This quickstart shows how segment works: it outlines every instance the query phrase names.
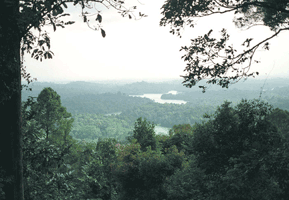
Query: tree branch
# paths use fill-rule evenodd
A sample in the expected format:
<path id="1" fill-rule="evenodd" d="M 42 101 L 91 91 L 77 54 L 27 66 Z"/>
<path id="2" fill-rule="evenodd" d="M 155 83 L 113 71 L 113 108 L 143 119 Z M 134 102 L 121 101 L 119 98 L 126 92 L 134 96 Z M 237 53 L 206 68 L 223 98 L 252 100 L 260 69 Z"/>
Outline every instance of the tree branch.
<path id="1" fill-rule="evenodd" d="M 232 59 L 235 59 L 239 57 L 239 58 L 238 60 L 246 54 L 247 54 L 251 51 L 252 51 L 256 48 L 257 48 L 262 44 L 275 37 L 282 31 L 287 30 L 289 30 L 289 28 L 282 28 L 284 29 L 279 29 L 276 33 L 269 37 L 263 40 L 254 46 L 243 53 L 238 55 L 239 56 L 237 56 Z"/>

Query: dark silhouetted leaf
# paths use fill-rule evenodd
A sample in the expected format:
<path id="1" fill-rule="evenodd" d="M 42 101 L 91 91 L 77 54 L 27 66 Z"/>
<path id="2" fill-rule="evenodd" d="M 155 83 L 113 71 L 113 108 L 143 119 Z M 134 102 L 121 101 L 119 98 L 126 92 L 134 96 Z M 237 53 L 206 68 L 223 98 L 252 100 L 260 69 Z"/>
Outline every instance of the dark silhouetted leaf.
<path id="1" fill-rule="evenodd" d="M 38 46 L 41 46 L 46 42 L 43 40 L 39 40 L 38 44 L 40 45 Z"/>
<path id="2" fill-rule="evenodd" d="M 57 17 L 70 16 L 70 15 L 71 14 L 65 13 L 60 15 Z"/>
<path id="3" fill-rule="evenodd" d="M 73 21 L 69 21 L 64 23 L 66 24 L 64 25 L 70 25 L 76 23 Z"/>
<path id="4" fill-rule="evenodd" d="M 61 24 L 56 24 L 56 26 L 61 26 L 59 27 L 65 28 L 65 26 Z"/>
<path id="5" fill-rule="evenodd" d="M 96 20 L 97 22 L 98 20 L 100 24 L 102 21 L 102 16 L 99 14 L 98 13 Z"/>
<path id="6" fill-rule="evenodd" d="M 57 10 L 55 8 L 52 12 L 53 17 L 54 16 L 57 16 L 58 14 Z"/>
<path id="7" fill-rule="evenodd" d="M 101 30 L 102 37 L 105 37 L 106 35 L 105 31 L 102 29 Z"/>
<path id="8" fill-rule="evenodd" d="M 211 34 L 213 30 L 211 29 L 208 33 L 209 36 Z"/>
<path id="9" fill-rule="evenodd" d="M 31 57 L 35 56 L 33 55 L 36 54 L 38 51 L 38 49 L 36 49 L 32 52 Z"/>
<path id="10" fill-rule="evenodd" d="M 63 13 L 64 12 L 63 8 L 59 6 L 57 9 L 57 13 L 58 15 Z"/>

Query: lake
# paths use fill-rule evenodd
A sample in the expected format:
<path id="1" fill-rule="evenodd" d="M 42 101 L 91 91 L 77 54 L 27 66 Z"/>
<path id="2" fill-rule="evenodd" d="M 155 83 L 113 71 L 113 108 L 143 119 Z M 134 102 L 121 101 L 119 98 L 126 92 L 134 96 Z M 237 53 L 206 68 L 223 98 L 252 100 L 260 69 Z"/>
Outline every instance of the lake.
<path id="1" fill-rule="evenodd" d="M 162 103 L 162 104 L 166 103 L 181 104 L 185 104 L 188 102 L 181 100 L 173 100 L 165 99 L 161 99 L 162 94 L 145 94 L 141 95 L 130 95 L 128 96 L 136 97 L 147 98 L 151 99 L 157 103 Z M 173 95 L 177 94 L 177 91 L 170 91 L 166 94 L 175 94 Z"/>
<path id="2" fill-rule="evenodd" d="M 144 94 L 142 95 L 130 95 L 128 96 L 136 97 L 147 98 L 151 99 L 157 103 L 163 103 L 161 104 L 168 103 L 181 104 L 185 104 L 188 102 L 181 100 L 170 100 L 164 99 L 166 100 L 161 99 L 162 94 Z M 168 135 L 169 133 L 170 128 L 164 127 L 157 125 L 156 125 L 154 130 L 157 135 L 162 134 Z M 121 114 L 121 112 L 114 112 L 116 113 L 112 113 L 106 114 L 106 116 L 117 115 Z M 171 94 L 175 95 L 179 92 L 175 91 L 170 91 L 166 94 Z"/>
<path id="3" fill-rule="evenodd" d="M 141 95 L 128 95 L 134 97 L 148 98 L 154 101 L 154 102 L 163 104 L 166 103 L 181 104 L 185 104 L 188 102 L 181 100 L 175 100 L 161 99 L 162 94 L 145 94 Z M 155 133 L 158 134 L 163 134 L 168 135 L 169 133 L 170 128 L 159 126 L 157 126 L 159 125 L 155 126 Z M 166 94 L 171 94 L 175 95 L 179 93 L 178 92 L 173 90 L 171 91 L 170 91 Z"/>

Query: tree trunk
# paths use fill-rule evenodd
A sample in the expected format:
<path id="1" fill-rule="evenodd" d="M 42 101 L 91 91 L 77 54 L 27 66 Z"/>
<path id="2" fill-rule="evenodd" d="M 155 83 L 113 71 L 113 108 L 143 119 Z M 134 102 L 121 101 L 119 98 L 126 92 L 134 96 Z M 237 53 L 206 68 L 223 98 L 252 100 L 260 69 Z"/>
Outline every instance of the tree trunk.
<path id="1" fill-rule="evenodd" d="M 0 138 L 0 146 L 1 176 L 4 180 L 2 189 L 5 194 L 5 199 L 10 200 L 24 200 L 23 176 L 22 151 L 21 117 L 21 78 L 20 55 L 20 30 L 18 26 L 19 8 L 19 0 L 0 0 L 0 69 L 1 67 L 0 76 L 0 121 L 1 125 Z"/>

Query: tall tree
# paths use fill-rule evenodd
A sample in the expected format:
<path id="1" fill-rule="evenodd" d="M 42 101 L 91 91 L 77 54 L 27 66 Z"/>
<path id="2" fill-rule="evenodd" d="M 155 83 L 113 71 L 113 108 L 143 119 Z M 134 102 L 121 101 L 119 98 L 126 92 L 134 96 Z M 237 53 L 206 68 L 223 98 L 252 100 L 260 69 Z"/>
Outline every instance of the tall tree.
<path id="1" fill-rule="evenodd" d="M 136 139 L 139 144 L 140 144 L 141 148 L 142 151 L 146 151 L 146 148 L 150 146 L 152 150 L 155 150 L 156 148 L 156 135 L 154 129 L 155 126 L 154 123 L 151 123 L 146 120 L 145 118 L 143 121 L 141 117 L 136 120 L 134 128 L 132 138 Z"/>
<path id="2" fill-rule="evenodd" d="M 24 193 L 25 200 L 26 199 L 81 199 L 80 195 L 83 191 L 79 188 L 75 189 L 74 185 L 76 180 L 73 176 L 71 167 L 69 166 L 70 162 L 70 158 L 75 159 L 76 155 L 71 153 L 74 151 L 72 149 L 76 147 L 75 141 L 72 139 L 68 141 L 70 145 L 62 145 L 65 144 L 62 137 L 53 138 L 50 136 L 49 140 L 45 139 L 45 132 L 41 129 L 41 124 L 35 119 L 37 115 L 37 110 L 30 109 L 37 103 L 33 98 L 29 98 L 27 102 L 22 102 L 22 122 L 23 144 L 23 159 Z M 4 198 L 1 195 L 0 199 Z"/>
<path id="3" fill-rule="evenodd" d="M 182 57 L 187 64 L 185 71 L 188 73 L 182 77 L 184 78 L 183 84 L 188 87 L 191 87 L 201 80 L 208 79 L 207 83 L 212 84 L 217 84 L 223 87 L 227 87 L 231 84 L 243 78 L 258 75 L 258 72 L 249 73 L 252 62 L 260 62 L 254 60 L 254 55 L 257 49 L 262 48 L 269 50 L 269 41 L 274 38 L 282 32 L 289 30 L 288 22 L 289 16 L 289 0 L 206 0 L 202 1 L 196 0 L 167 0 L 162 8 L 163 17 L 160 22 L 161 26 L 171 25 L 171 33 L 181 36 L 181 30 L 187 25 L 191 27 L 195 26 L 196 19 L 213 15 L 229 13 L 234 13 L 233 21 L 238 28 L 250 28 L 257 25 L 262 25 L 270 28 L 274 33 L 269 37 L 256 41 L 252 38 L 248 38 L 242 43 L 243 51 L 237 51 L 228 41 L 230 36 L 225 29 L 222 29 L 220 39 L 214 38 L 211 34 L 213 30 L 209 30 L 207 34 L 191 40 L 191 45 L 183 47 L 179 50 L 183 50 L 187 53 Z M 205 91 L 206 86 L 198 86 Z M 227 73 L 232 71 L 232 76 Z"/>
<path id="4" fill-rule="evenodd" d="M 81 5 L 83 21 L 91 28 L 95 30 L 100 30 L 101 35 L 105 38 L 106 34 L 101 26 L 102 18 L 99 10 L 96 10 L 94 4 L 102 4 L 108 8 L 113 8 L 119 11 L 122 16 L 126 16 L 130 18 L 135 17 L 132 12 L 136 7 L 128 8 L 124 8 L 124 1 L 118 0 L 49 0 L 45 1 L 35 0 L 5 0 L 0 2 L 0 65 L 1 69 L 0 78 L 0 89 L 1 93 L 0 102 L 0 118 L 2 130 L 0 136 L 0 160 L 2 160 L 1 172 L 6 182 L 2 188 L 5 193 L 5 198 L 11 200 L 24 198 L 23 191 L 22 153 L 21 116 L 21 75 L 29 81 L 31 81 L 29 73 L 26 73 L 23 66 L 21 71 L 21 58 L 26 53 L 31 54 L 32 57 L 38 60 L 47 59 L 51 59 L 53 54 L 50 48 L 50 39 L 47 32 L 43 31 L 43 27 L 50 24 L 55 32 L 58 27 L 64 27 L 74 22 L 69 21 L 63 22 L 61 18 L 70 14 L 64 13 L 68 2 Z M 95 19 L 97 25 L 92 25 L 87 9 L 93 9 L 97 17 Z M 38 33 L 32 32 L 33 27 Z M 139 17 L 145 16 L 140 13 Z"/>
<path id="5" fill-rule="evenodd" d="M 32 110 L 36 113 L 35 117 L 41 128 L 46 134 L 46 139 L 48 139 L 49 135 L 55 135 L 60 129 L 60 127 L 64 128 L 64 126 L 67 126 L 68 121 L 70 120 L 71 114 L 66 111 L 66 108 L 61 105 L 61 102 L 60 97 L 52 88 L 48 87 L 43 89 L 38 96 L 37 101 L 37 102 L 32 108 Z M 73 124 L 69 122 L 70 126 Z M 65 127 L 69 129 L 71 128 L 69 127 Z"/>

